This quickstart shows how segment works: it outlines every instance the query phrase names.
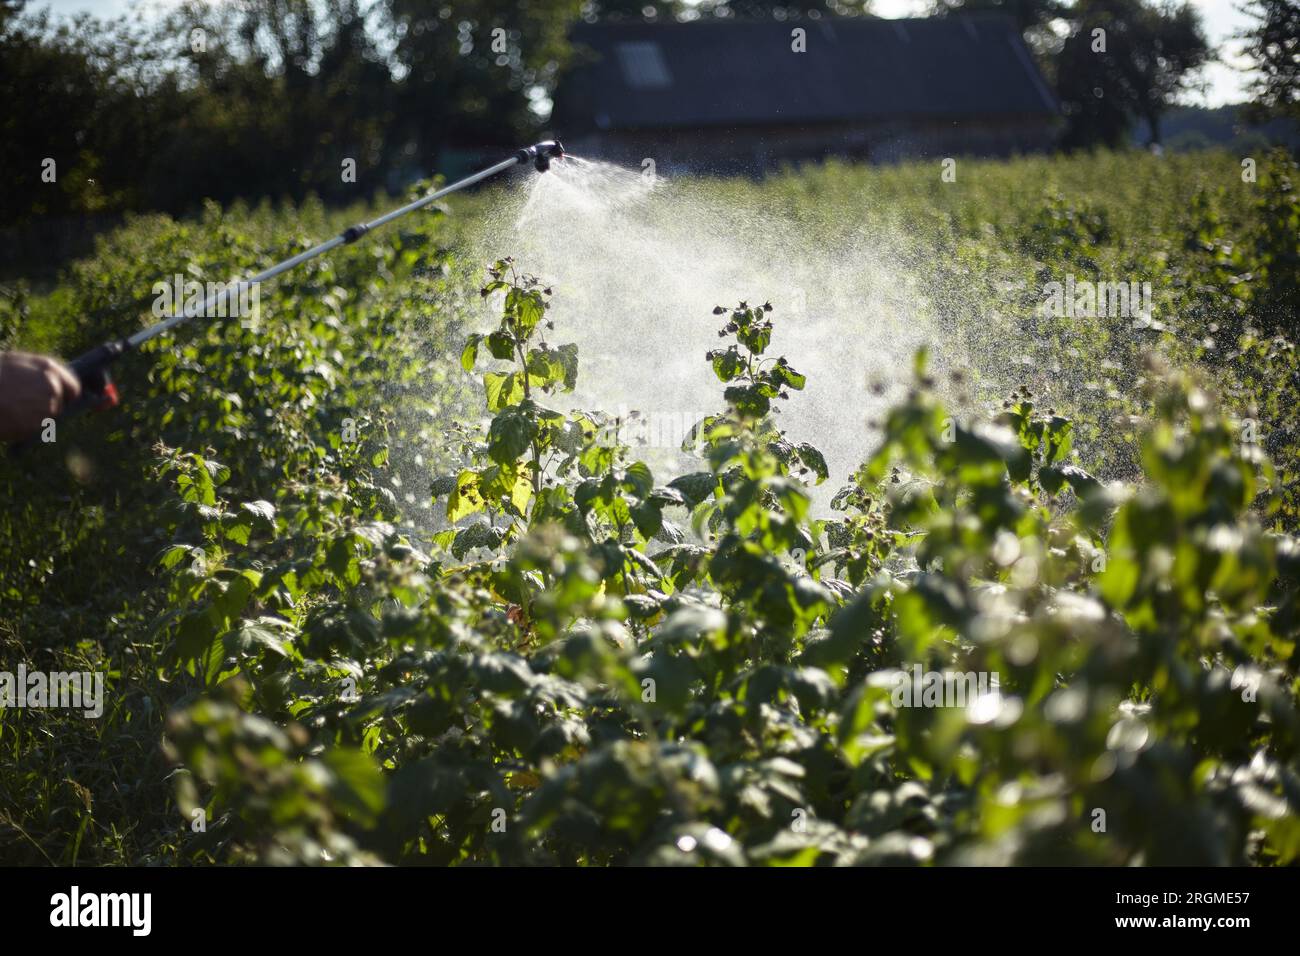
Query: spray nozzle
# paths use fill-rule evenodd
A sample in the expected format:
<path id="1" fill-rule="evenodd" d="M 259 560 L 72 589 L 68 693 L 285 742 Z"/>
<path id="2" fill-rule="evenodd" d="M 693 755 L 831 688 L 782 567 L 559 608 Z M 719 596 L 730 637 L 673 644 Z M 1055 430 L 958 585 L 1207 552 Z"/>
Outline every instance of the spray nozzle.
<path id="1" fill-rule="evenodd" d="M 544 172 L 549 169 L 551 160 L 562 158 L 565 154 L 562 144 L 556 140 L 545 141 L 520 149 L 516 155 L 517 161 L 522 162 L 532 160 L 536 169 L 540 172 Z"/>

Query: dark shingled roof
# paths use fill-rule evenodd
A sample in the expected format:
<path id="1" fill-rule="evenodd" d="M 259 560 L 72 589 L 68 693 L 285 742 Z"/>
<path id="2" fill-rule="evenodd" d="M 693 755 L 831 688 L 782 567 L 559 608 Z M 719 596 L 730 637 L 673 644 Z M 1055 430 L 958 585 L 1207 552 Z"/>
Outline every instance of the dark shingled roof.
<path id="1" fill-rule="evenodd" d="M 793 22 L 717 20 L 679 24 L 616 22 L 579 25 L 572 36 L 576 45 L 589 48 L 595 59 L 564 80 L 556 95 L 555 123 L 572 132 L 581 130 L 796 124 L 928 117 L 1056 115 L 1058 107 L 1011 20 L 1001 15 L 970 15 L 923 19 L 828 19 Z M 791 30 L 805 28 L 807 53 L 792 53 Z"/>

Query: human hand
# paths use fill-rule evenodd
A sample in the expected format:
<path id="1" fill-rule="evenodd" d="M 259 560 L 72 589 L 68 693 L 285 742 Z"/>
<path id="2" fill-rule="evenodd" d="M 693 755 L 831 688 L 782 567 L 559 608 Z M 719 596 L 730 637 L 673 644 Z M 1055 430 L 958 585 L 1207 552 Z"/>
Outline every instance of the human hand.
<path id="1" fill-rule="evenodd" d="M 80 396 L 81 386 L 75 374 L 63 363 L 51 357 L 20 352 L 0 353 L 0 441 L 16 442 L 34 435 L 41 427 L 44 420 L 58 416 L 66 404 Z"/>

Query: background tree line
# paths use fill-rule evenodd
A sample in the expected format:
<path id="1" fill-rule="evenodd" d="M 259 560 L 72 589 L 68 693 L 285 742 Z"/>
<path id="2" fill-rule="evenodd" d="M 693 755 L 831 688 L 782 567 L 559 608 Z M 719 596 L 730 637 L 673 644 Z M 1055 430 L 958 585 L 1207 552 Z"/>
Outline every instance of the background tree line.
<path id="1" fill-rule="evenodd" d="M 566 35 L 578 19 L 740 17 L 788 19 L 870 15 L 869 0 L 709 0 L 690 7 L 677 0 L 460 0 L 442 5 L 421 0 L 222 0 L 212 3 L 190 2 L 158 18 L 56 20 L 18 0 L 0 0 L 0 96 L 5 104 L 0 160 L 9 188 L 0 193 L 0 223 L 13 228 L 47 217 L 143 210 L 188 211 L 204 200 L 267 197 L 350 199 L 426 174 L 440 150 L 506 148 L 528 139 L 543 126 L 549 96 L 573 55 Z M 1062 101 L 1066 123 L 1061 143 L 1070 148 L 1121 145 L 1134 122 L 1146 121 L 1158 141 L 1161 115 L 1213 54 L 1191 4 L 1158 0 L 934 0 L 933 14 L 994 10 L 1014 16 Z M 1258 115 L 1297 114 L 1297 0 L 1252 0 L 1256 26 L 1244 40 L 1260 72 L 1254 89 Z M 342 162 L 356 160 L 357 184 L 343 182 Z M 45 182 L 47 158 L 55 161 L 56 182 Z M 1105 53 L 1097 51 L 1097 29 L 1105 30 Z"/>

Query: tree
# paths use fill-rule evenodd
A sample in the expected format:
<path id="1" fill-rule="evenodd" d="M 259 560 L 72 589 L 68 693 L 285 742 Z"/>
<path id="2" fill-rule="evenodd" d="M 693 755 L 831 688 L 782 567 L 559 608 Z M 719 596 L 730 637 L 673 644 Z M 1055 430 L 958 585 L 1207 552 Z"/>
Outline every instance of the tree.
<path id="1" fill-rule="evenodd" d="M 445 145 L 509 146 L 534 133 L 539 123 L 539 110 L 569 55 L 568 31 L 582 13 L 582 0 L 473 0 L 441 8 L 424 0 L 386 0 L 389 34 L 396 39 L 392 58 L 401 78 L 398 106 L 405 120 L 405 130 L 423 155 Z"/>
<path id="2" fill-rule="evenodd" d="M 648 22 L 671 22 L 678 5 L 674 0 L 590 0 L 584 7 L 583 17 L 587 22 L 640 20 Z"/>
<path id="3" fill-rule="evenodd" d="M 1161 117 L 1171 106 L 1178 95 L 1191 87 L 1196 73 L 1212 56 L 1199 13 L 1190 3 L 1168 3 L 1158 7 L 1148 7 L 1139 3 L 1133 26 L 1130 53 L 1124 62 L 1136 114 L 1149 124 L 1153 142 L 1161 142 L 1159 123 Z"/>
<path id="4" fill-rule="evenodd" d="M 1057 91 L 1067 122 L 1063 143 L 1068 148 L 1100 146 L 1115 148 L 1123 144 L 1130 124 L 1130 114 L 1125 102 L 1126 94 L 1118 58 L 1099 53 L 1092 30 L 1106 27 L 1090 27 L 1080 20 L 1072 29 L 1055 61 Z"/>
<path id="5" fill-rule="evenodd" d="M 310 192 L 337 197 L 356 195 L 339 174 L 344 160 L 355 159 L 359 174 L 357 182 L 374 188 L 379 180 L 364 171 L 385 169 L 399 145 L 393 133 L 393 79 L 389 65 L 377 49 L 359 0 L 325 0 L 319 4 L 295 0 L 242 0 L 238 3 L 188 4 L 173 15 L 159 35 L 170 36 L 189 108 L 182 122 L 182 134 L 165 143 L 157 160 L 159 202 L 169 208 L 196 196 L 227 200 L 244 194 L 301 197 Z"/>
<path id="6" fill-rule="evenodd" d="M 932 6 L 932 12 L 936 17 L 956 13 L 997 12 L 1013 17 L 1022 31 L 1043 26 L 1052 20 L 1064 16 L 1067 0 L 935 0 Z"/>
<path id="7" fill-rule="evenodd" d="M 164 137 L 177 114 L 176 105 L 158 81 L 163 55 L 146 32 L 125 18 L 103 22 L 83 14 L 73 21 L 54 21 L 46 10 L 24 14 L 21 3 L 0 4 L 0 99 L 6 106 L 0 121 L 0 168 L 5 169 L 8 187 L 0 195 L 0 222 L 10 226 L 23 225 L 30 216 L 62 216 L 86 213 L 110 213 L 137 206 L 146 187 L 141 176 L 142 159 Z"/>
<path id="8" fill-rule="evenodd" d="M 1072 29 L 1063 46 L 1057 65 L 1057 89 L 1069 121 L 1065 142 L 1069 146 L 1120 145 L 1132 121 L 1146 120 L 1154 142 L 1160 142 L 1160 120 L 1179 94 L 1190 88 L 1200 68 L 1212 57 L 1197 11 L 1188 3 L 1167 2 L 1155 5 L 1139 0 L 1080 0 L 1072 10 Z"/>
<path id="9" fill-rule="evenodd" d="M 0 96 L 7 105 L 0 124 L 0 160 L 14 187 L 0 197 L 1 220 L 19 226 L 30 216 L 149 209 L 185 212 L 207 198 L 225 202 L 239 197 L 358 198 L 390 183 L 389 174 L 429 169 L 436 150 L 449 145 L 509 147 L 536 132 L 560 66 L 568 56 L 568 28 L 584 13 L 597 9 L 578 0 L 468 0 L 453 7 L 408 0 L 188 0 L 159 21 L 57 20 L 47 12 L 27 14 L 19 0 L 0 0 Z"/>
<path id="10" fill-rule="evenodd" d="M 1052 23 L 1066 16 L 1068 0 L 933 0 L 930 9 L 933 16 L 941 16 L 966 13 L 1001 13 L 1012 17 L 1030 48 L 1041 58 L 1045 56 L 1060 44 L 1052 28 Z"/>
<path id="11" fill-rule="evenodd" d="M 1249 111 L 1255 119 L 1263 120 L 1276 116 L 1286 116 L 1300 120 L 1300 0 L 1251 0 L 1242 11 L 1255 18 L 1256 23 L 1237 37 L 1247 41 L 1243 52 L 1251 61 L 1256 75 L 1249 85 L 1253 100 Z"/>

